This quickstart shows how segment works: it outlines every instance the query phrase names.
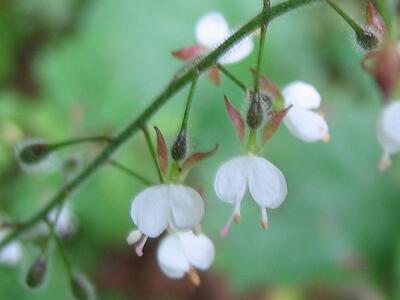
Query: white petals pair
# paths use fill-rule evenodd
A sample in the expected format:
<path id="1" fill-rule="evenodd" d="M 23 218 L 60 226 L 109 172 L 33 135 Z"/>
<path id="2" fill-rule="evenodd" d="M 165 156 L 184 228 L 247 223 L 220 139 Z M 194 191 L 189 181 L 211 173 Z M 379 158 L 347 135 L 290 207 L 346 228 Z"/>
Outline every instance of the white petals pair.
<path id="1" fill-rule="evenodd" d="M 192 46 L 175 51 L 172 54 L 177 57 L 184 60 L 193 60 L 208 53 L 223 43 L 230 35 L 231 31 L 223 15 L 218 12 L 210 12 L 199 19 L 195 28 L 195 32 L 197 44 Z M 218 62 L 222 64 L 229 64 L 238 62 L 245 58 L 252 52 L 254 46 L 250 37 L 246 37 L 231 47 L 225 54 L 221 56 Z"/>
<path id="2" fill-rule="evenodd" d="M 312 110 L 320 108 L 321 98 L 317 90 L 311 85 L 300 81 L 296 81 L 285 87 L 282 93 L 286 106 L 293 105 L 285 117 L 284 122 L 290 132 L 299 139 L 306 142 L 325 141 L 329 141 L 329 128 L 323 116 Z"/>
<path id="3" fill-rule="evenodd" d="M 0 264 L 11 265 L 13 265 L 17 264 L 21 260 L 23 256 L 23 252 L 21 244 L 17 241 L 12 241 L 1 250 L 0 251 Z M 7 233 L 7 230 L 2 229 L 4 230 L 0 230 L 0 241 L 4 239 Z"/>
<path id="4" fill-rule="evenodd" d="M 157 258 L 160 268 L 166 276 L 177 279 L 184 277 L 187 273 L 194 284 L 199 284 L 199 278 L 194 269 L 204 270 L 208 269 L 214 260 L 215 251 L 214 246 L 211 240 L 203 234 L 197 235 L 190 231 L 169 234 L 161 241 L 157 253 Z"/>
<path id="5" fill-rule="evenodd" d="M 226 224 L 221 231 L 221 235 L 226 235 L 233 220 L 233 219 L 240 220 L 240 208 L 242 199 L 248 186 L 251 194 L 254 200 L 261 208 L 261 221 L 264 228 L 268 227 L 267 208 L 272 209 L 279 207 L 285 199 L 287 195 L 287 185 L 284 176 L 280 170 L 267 160 L 255 155 L 250 154 L 237 157 L 225 163 L 218 169 L 214 185 L 217 196 L 222 200 L 233 204 L 234 208 L 233 213 Z"/>
<path id="6" fill-rule="evenodd" d="M 195 31 L 198 44 L 210 50 L 214 49 L 221 44 L 230 36 L 231 32 L 227 23 L 224 17 L 221 13 L 217 12 L 210 12 L 202 17 L 197 23 Z M 235 63 L 243 59 L 249 55 L 252 51 L 254 46 L 252 40 L 249 38 L 244 38 L 243 40 L 236 44 L 225 54 L 218 60 L 222 64 L 228 64 Z"/>
<path id="7" fill-rule="evenodd" d="M 383 108 L 380 114 L 377 125 L 377 134 L 378 140 L 380 144 L 383 149 L 383 154 L 379 165 L 379 169 L 383 171 L 389 168 L 391 164 L 391 155 L 400 152 L 400 101 L 391 101 Z"/>
<path id="8" fill-rule="evenodd" d="M 154 238 L 158 236 L 169 227 L 179 230 L 194 230 L 200 223 L 204 214 L 204 203 L 202 197 L 193 188 L 178 184 L 160 184 L 146 189 L 140 193 L 134 198 L 131 209 L 131 216 L 133 221 L 144 236 L 141 243 L 137 248 L 138 255 L 142 255 L 142 249 L 147 238 L 148 237 Z"/>

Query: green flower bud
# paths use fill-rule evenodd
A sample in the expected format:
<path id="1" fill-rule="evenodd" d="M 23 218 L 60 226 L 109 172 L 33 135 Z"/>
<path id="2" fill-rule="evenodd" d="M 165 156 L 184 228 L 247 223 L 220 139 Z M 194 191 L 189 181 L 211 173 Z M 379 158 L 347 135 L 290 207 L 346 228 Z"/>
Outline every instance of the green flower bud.
<path id="1" fill-rule="evenodd" d="M 44 255 L 40 255 L 34 262 L 30 268 L 27 274 L 26 279 L 26 284 L 31 288 L 36 288 L 40 286 L 43 282 L 46 274 L 47 268 L 47 260 L 45 256 Z"/>
<path id="2" fill-rule="evenodd" d="M 371 31 L 364 29 L 366 30 L 361 31 L 356 34 L 357 41 L 360 46 L 364 49 L 368 51 L 372 50 L 376 48 L 379 42 L 379 40 L 377 36 Z"/>
<path id="3" fill-rule="evenodd" d="M 15 155 L 18 162 L 21 168 L 26 171 L 38 172 L 50 169 L 54 164 L 54 156 L 51 149 L 48 144 L 40 140 L 26 140 L 16 145 L 15 150 Z"/>
<path id="4" fill-rule="evenodd" d="M 180 132 L 172 147 L 171 151 L 171 155 L 172 157 L 175 161 L 179 161 L 185 158 L 187 150 L 187 139 L 186 130 L 184 129 L 180 131 Z"/>
<path id="5" fill-rule="evenodd" d="M 256 100 L 251 101 L 251 104 L 247 114 L 247 125 L 252 129 L 257 129 L 261 124 L 263 120 L 263 108 L 261 103 L 258 99 L 254 99 Z"/>
<path id="6" fill-rule="evenodd" d="M 80 274 L 74 274 L 72 278 L 71 279 L 71 284 L 72 292 L 76 299 L 79 300 L 92 300 L 96 299 L 96 296 L 95 291 L 93 285 L 89 282 L 87 278 Z"/>

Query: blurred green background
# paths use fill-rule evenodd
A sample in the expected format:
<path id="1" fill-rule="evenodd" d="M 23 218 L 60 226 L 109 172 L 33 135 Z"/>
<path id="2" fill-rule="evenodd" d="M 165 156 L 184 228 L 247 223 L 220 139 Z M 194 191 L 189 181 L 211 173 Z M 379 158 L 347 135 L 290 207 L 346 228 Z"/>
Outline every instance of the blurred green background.
<path id="1" fill-rule="evenodd" d="M 165 278 L 155 266 L 154 256 L 155 240 L 146 245 L 145 257 L 140 260 L 126 244 L 125 237 L 133 225 L 129 215 L 131 199 L 142 188 L 142 184 L 106 165 L 69 200 L 80 222 L 78 235 L 66 243 L 66 250 L 74 265 L 96 284 L 100 300 L 143 299 L 400 299 L 397 289 L 400 276 L 400 159 L 396 156 L 392 169 L 382 175 L 376 168 L 381 152 L 376 140 L 375 125 L 381 104 L 380 96 L 371 78 L 363 72 L 359 63 L 364 53 L 356 45 L 351 31 L 326 5 L 315 4 L 283 16 L 272 23 L 268 31 L 264 71 L 282 87 L 291 81 L 302 80 L 314 84 L 322 94 L 324 111 L 330 125 L 331 139 L 329 143 L 306 144 L 298 141 L 283 127 L 265 148 L 264 155 L 285 173 L 289 190 L 288 198 L 282 207 L 270 212 L 270 227 L 267 232 L 260 228 L 258 207 L 248 197 L 243 201 L 243 224 L 234 225 L 228 237 L 221 239 L 218 232 L 231 212 L 231 206 L 217 200 L 212 188 L 214 175 L 220 163 L 240 153 L 240 147 L 223 105 L 224 93 L 240 108 L 244 99 L 242 92 L 225 77 L 219 89 L 203 76 L 196 92 L 190 123 L 191 148 L 204 151 L 219 142 L 220 148 L 217 154 L 194 169 L 189 178 L 190 185 L 205 188 L 207 214 L 204 220 L 204 230 L 214 241 L 217 251 L 216 260 L 210 271 L 202 275 L 204 286 L 194 290 L 188 281 L 173 282 Z M 212 10 L 222 11 L 231 25 L 243 24 L 259 12 L 261 0 L 191 0 L 154 0 L 150 1 L 128 0 L 0 0 L 0 209 L 12 217 L 23 220 L 40 208 L 62 184 L 62 176 L 57 172 L 41 176 L 21 173 L 13 159 L 12 146 L 23 137 L 42 137 L 50 141 L 59 141 L 73 137 L 115 133 L 141 112 L 167 83 L 182 63 L 170 56 L 170 51 L 195 43 L 194 25 L 201 15 Z M 23 278 L 36 253 L 35 248 L 26 243 L 24 263 L 14 268 L 0 266 L 0 299 L 72 299 L 63 264 L 55 250 L 44 287 L 34 292 L 24 287 Z M 151 178 L 157 178 L 142 135 L 138 134 L 115 156 L 119 161 Z M 181 121 L 187 90 L 182 90 L 148 123 L 160 127 L 170 143 L 175 136 Z M 244 81 L 251 84 L 249 68 L 255 65 L 256 51 L 246 61 L 227 67 Z M 337 1 L 358 20 L 362 21 L 364 1 L 358 0 Z M 63 152 L 63 158 L 78 152 L 87 163 L 101 148 L 90 146 L 80 146 Z"/>

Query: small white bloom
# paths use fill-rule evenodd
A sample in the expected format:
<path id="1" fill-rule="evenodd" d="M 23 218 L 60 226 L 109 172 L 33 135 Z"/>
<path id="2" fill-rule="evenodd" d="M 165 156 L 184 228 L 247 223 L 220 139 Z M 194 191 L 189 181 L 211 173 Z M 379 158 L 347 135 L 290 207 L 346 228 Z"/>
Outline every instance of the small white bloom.
<path id="1" fill-rule="evenodd" d="M 201 17 L 199 21 L 198 21 L 195 29 L 197 42 L 202 46 L 210 50 L 211 50 L 223 43 L 230 35 L 231 31 L 224 17 L 221 13 L 217 12 L 211 12 Z M 252 52 L 253 48 L 253 43 L 251 38 L 247 37 L 242 40 L 236 44 L 225 54 L 219 59 L 219 63 L 226 64 L 235 63 L 245 58 Z"/>
<path id="2" fill-rule="evenodd" d="M 199 278 L 194 269 L 204 270 L 208 269 L 214 260 L 215 251 L 213 243 L 208 237 L 203 234 L 197 235 L 190 231 L 186 232 L 181 232 L 168 235 L 161 241 L 157 253 L 157 259 L 160 267 L 164 274 L 169 277 L 178 279 L 184 277 L 185 274 L 188 274 L 195 284 L 199 284 Z"/>
<path id="3" fill-rule="evenodd" d="M 22 247 L 20 243 L 16 241 L 12 241 L 1 250 L 0 251 L 0 264 L 10 265 L 14 265 L 18 263 L 22 259 L 23 255 L 23 252 Z M 4 230 L 0 230 L 0 241 L 4 239 L 7 233 L 7 230 L 2 229 Z"/>
<path id="4" fill-rule="evenodd" d="M 383 154 L 379 166 L 380 170 L 385 170 L 390 167 L 391 163 L 390 156 L 400 151 L 400 101 L 392 101 L 384 106 L 380 114 L 377 125 L 377 134 L 378 140 L 380 144 L 383 149 Z"/>
<path id="5" fill-rule="evenodd" d="M 131 217 L 133 221 L 144 236 L 141 243 L 136 249 L 137 255 L 142 255 L 142 250 L 147 237 L 156 238 L 169 227 L 179 230 L 194 230 L 200 223 L 204 214 L 204 203 L 202 197 L 193 188 L 178 184 L 160 184 L 146 189 L 137 195 L 133 200 L 131 211 Z"/>
<path id="6" fill-rule="evenodd" d="M 44 141 L 40 139 L 29 138 L 21 141 L 15 145 L 14 150 L 14 154 L 18 163 L 22 170 L 29 172 L 35 173 L 44 172 L 50 172 L 54 170 L 56 161 L 54 153 L 48 153 L 42 156 L 38 155 L 37 159 L 31 159 L 33 160 L 28 159 L 23 156 L 24 151 L 30 147 L 45 145 Z"/>
<path id="7" fill-rule="evenodd" d="M 262 224 L 265 229 L 268 225 L 267 213 L 266 208 L 273 209 L 279 207 L 285 199 L 287 195 L 287 185 L 284 176 L 280 170 L 267 160 L 261 157 L 250 154 L 237 157 L 225 163 L 218 169 L 214 185 L 217 196 L 222 200 L 234 204 L 234 209 L 232 215 L 221 231 L 221 235 L 226 235 L 233 220 L 234 219 L 240 220 L 240 207 L 242 199 L 246 191 L 247 185 L 254 200 L 261 208 L 261 216 Z"/>
<path id="8" fill-rule="evenodd" d="M 59 212 L 59 207 L 54 209 L 48 214 L 48 218 L 51 223 L 55 222 L 58 214 L 59 213 L 59 214 L 56 225 L 55 226 L 55 232 L 60 236 L 68 236 L 72 235 L 76 232 L 78 225 L 78 221 L 76 217 L 71 210 L 70 206 L 66 205 L 64 205 L 61 210 L 61 212 Z"/>
<path id="9" fill-rule="evenodd" d="M 282 93 L 283 95 L 286 106 L 293 105 L 284 120 L 285 124 L 290 132 L 299 139 L 306 142 L 315 142 L 320 140 L 325 141 L 329 141 L 329 128 L 324 118 L 318 113 L 312 110 L 319 108 L 321 101 L 321 97 L 317 90 L 312 85 L 298 81 L 292 83 L 285 87 Z"/>

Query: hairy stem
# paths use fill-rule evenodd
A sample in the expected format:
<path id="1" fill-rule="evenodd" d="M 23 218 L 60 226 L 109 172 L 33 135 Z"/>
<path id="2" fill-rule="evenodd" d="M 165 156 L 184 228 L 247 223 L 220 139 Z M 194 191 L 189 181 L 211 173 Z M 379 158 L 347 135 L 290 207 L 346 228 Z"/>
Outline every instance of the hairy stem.
<path id="1" fill-rule="evenodd" d="M 195 76 L 192 81 L 192 84 L 190 89 L 189 94 L 186 105 L 181 127 L 180 131 L 182 132 L 182 131 L 187 129 L 188 120 L 193 98 L 197 83 L 198 77 L 199 76 Z"/>
<path id="2" fill-rule="evenodd" d="M 38 222 L 46 217 L 47 213 L 57 205 L 61 203 L 68 197 L 102 166 L 107 163 L 113 154 L 130 139 L 132 135 L 142 128 L 151 117 L 174 95 L 186 85 L 193 80 L 194 77 L 203 72 L 216 63 L 218 59 L 236 44 L 266 22 L 268 22 L 281 15 L 298 7 L 311 3 L 320 2 L 324 0 L 289 0 L 279 4 L 266 11 L 264 10 L 232 35 L 223 43 L 208 55 L 193 66 L 181 74 L 177 75 L 143 112 L 124 129 L 113 138 L 113 142 L 106 146 L 102 152 L 83 170 L 70 182 L 63 187 L 42 209 L 11 232 L 0 242 L 0 249 Z"/>

